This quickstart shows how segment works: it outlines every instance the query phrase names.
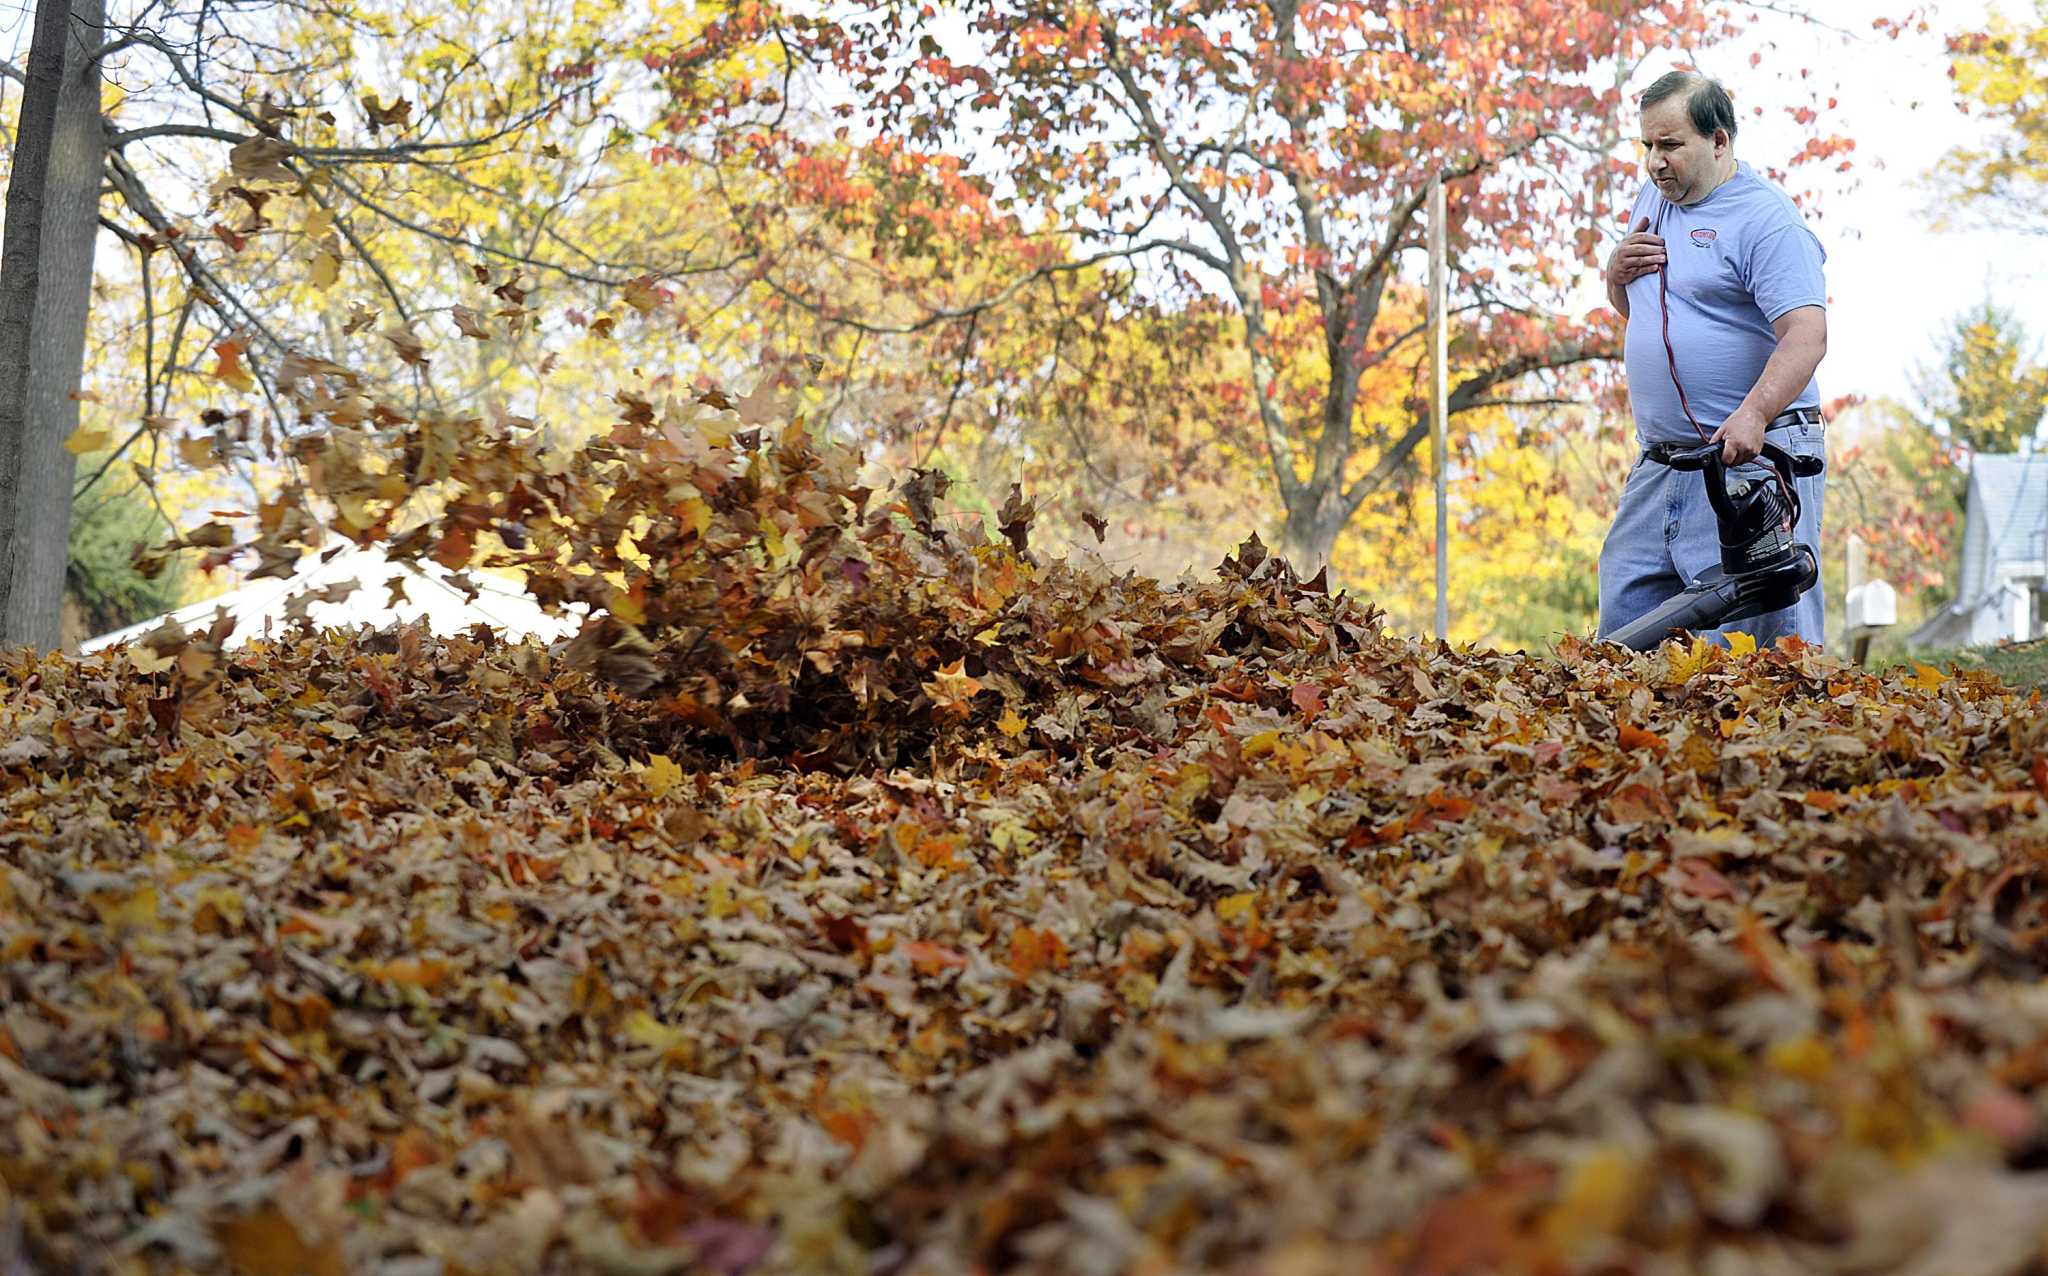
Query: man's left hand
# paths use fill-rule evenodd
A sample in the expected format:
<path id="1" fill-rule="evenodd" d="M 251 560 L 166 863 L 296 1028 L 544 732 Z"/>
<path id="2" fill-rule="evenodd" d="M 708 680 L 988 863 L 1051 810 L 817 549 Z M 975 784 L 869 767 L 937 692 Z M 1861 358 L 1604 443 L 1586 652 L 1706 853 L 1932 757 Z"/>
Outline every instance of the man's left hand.
<path id="1" fill-rule="evenodd" d="M 1727 418 L 1709 440 L 1723 444 L 1723 461 L 1725 466 L 1732 467 L 1749 462 L 1760 454 L 1767 426 L 1765 419 L 1753 410 L 1743 408 Z"/>

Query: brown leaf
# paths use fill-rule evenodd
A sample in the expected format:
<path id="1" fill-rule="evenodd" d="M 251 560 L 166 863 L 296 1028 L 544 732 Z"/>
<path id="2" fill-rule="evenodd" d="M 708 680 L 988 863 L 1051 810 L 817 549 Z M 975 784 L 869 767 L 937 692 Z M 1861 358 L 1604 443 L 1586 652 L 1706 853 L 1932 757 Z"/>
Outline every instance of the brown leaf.
<path id="1" fill-rule="evenodd" d="M 409 365 L 424 368 L 429 362 L 424 355 L 424 347 L 418 338 L 410 329 L 400 327 L 386 330 L 383 335 L 395 350 L 402 361 Z"/>
<path id="2" fill-rule="evenodd" d="M 451 317 L 462 335 L 481 341 L 491 340 L 493 336 L 487 324 L 478 313 L 466 306 L 456 305 L 451 308 Z"/>
<path id="3" fill-rule="evenodd" d="M 1035 504 L 1023 498 L 1021 486 L 1014 484 L 998 514 L 1000 532 L 1010 543 L 1015 553 L 1022 558 L 1029 558 L 1029 528 L 1036 511 Z"/>
<path id="4" fill-rule="evenodd" d="M 229 152 L 230 168 L 240 182 L 273 182 L 296 185 L 299 178 L 283 161 L 294 153 L 290 144 L 271 137 L 255 136 L 233 145 Z"/>
<path id="5" fill-rule="evenodd" d="M 380 104 L 377 94 L 365 93 L 360 100 L 370 132 L 374 136 L 384 127 L 401 127 L 410 121 L 413 104 L 407 99 L 397 99 L 388 104 Z"/>

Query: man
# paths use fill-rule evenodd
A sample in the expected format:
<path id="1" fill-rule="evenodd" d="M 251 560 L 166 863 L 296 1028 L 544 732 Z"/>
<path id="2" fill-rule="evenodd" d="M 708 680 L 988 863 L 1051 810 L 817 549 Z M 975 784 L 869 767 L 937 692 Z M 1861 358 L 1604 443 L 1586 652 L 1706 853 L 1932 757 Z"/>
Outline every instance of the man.
<path id="1" fill-rule="evenodd" d="M 1629 232 L 1610 258 L 1605 278 L 1609 301 L 1628 320 L 1623 353 L 1638 444 L 1717 442 L 1731 467 L 1755 459 L 1766 440 L 1795 455 L 1825 455 L 1815 371 L 1826 351 L 1825 253 L 1788 196 L 1733 156 L 1737 123 L 1730 97 L 1717 82 L 1696 74 L 1673 71 L 1653 83 L 1641 98 L 1642 141 L 1650 183 L 1634 203 Z M 1599 563 L 1599 633 L 1604 636 L 1647 614 L 1721 560 L 1717 526 L 1702 477 L 1640 456 L 1627 481 Z M 1766 646 L 1787 634 L 1819 646 L 1823 639 L 1823 598 L 1818 583 L 1789 608 L 1732 624 Z M 1824 477 L 1792 479 L 1802 505 L 1794 539 L 1818 551 Z M 1739 476 L 1761 478 L 1768 472 L 1749 466 Z"/>

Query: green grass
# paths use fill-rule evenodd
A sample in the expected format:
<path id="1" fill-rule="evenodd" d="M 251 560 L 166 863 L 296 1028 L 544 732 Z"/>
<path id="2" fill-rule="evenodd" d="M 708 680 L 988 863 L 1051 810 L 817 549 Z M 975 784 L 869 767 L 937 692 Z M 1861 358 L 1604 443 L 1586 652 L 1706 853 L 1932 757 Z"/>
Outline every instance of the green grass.
<path id="1" fill-rule="evenodd" d="M 1955 669 L 1989 671 L 2014 688 L 2048 687 L 2048 639 L 2037 639 L 2023 643 L 2009 643 L 1986 647 L 1939 649 L 1910 652 L 1903 656 L 1874 657 L 1871 663 L 1875 665 L 1922 663 L 1944 671 Z"/>

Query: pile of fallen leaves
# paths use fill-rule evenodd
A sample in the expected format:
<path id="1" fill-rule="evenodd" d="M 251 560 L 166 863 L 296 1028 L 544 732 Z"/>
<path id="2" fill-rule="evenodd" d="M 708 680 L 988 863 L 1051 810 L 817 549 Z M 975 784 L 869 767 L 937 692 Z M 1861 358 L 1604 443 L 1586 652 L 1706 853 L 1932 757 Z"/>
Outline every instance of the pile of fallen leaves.
<path id="1" fill-rule="evenodd" d="M 1955 1276 L 2047 1270 L 2048 747 L 2038 703 L 1983 675 L 1860 671 L 1798 646 L 1735 654 L 1698 642 L 1642 657 L 1569 640 L 1554 658 L 1459 650 L 1384 634 L 1377 614 L 1246 546 L 1209 581 L 1168 586 L 1032 556 L 1021 496 L 989 542 L 947 518 L 934 474 L 880 497 L 853 484 L 853 459 L 792 430 L 750 435 L 728 403 L 626 404 L 602 442 L 558 455 L 514 429 L 371 414 L 303 447 L 308 480 L 344 533 L 457 565 L 517 566 L 543 601 L 590 609 L 582 635 L 553 649 L 403 631 L 224 644 L 224 632 L 173 634 L 83 660 L 11 658 L 0 692 L 0 1271 L 557 1272 L 1912 1272 Z M 241 552 L 286 567 L 312 536 L 296 497 L 260 510 Z M 345 426 L 344 378 L 306 374 Z M 396 517 L 431 487 L 432 517 Z"/>

